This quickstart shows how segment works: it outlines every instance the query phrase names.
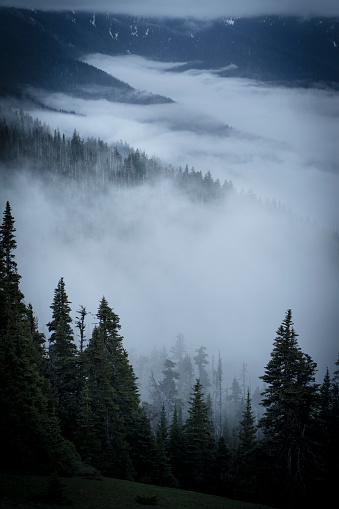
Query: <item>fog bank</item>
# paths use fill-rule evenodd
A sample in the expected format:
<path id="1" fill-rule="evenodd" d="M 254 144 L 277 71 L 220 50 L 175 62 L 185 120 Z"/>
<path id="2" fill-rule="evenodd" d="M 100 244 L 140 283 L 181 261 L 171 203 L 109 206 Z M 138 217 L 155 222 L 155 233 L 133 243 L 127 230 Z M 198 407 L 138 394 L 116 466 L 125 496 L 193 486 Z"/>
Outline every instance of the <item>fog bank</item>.
<path id="1" fill-rule="evenodd" d="M 214 178 L 232 180 L 238 191 L 251 189 L 265 203 L 266 199 L 279 201 L 294 213 L 281 215 L 247 200 L 228 200 L 224 205 L 208 207 L 193 203 L 164 184 L 154 188 L 147 186 L 126 190 L 110 190 L 105 196 L 94 193 L 85 199 L 77 187 L 56 183 L 50 190 L 25 175 L 0 189 L 0 200 L 4 211 L 6 199 L 10 201 L 17 226 L 17 259 L 24 295 L 33 305 L 41 326 L 48 335 L 45 325 L 51 318 L 49 307 L 59 279 L 64 277 L 73 312 L 83 305 L 94 315 L 103 294 L 120 317 L 126 348 L 145 352 L 155 346 L 172 346 L 178 333 L 184 334 L 188 350 L 207 345 L 209 355 L 221 354 L 225 367 L 225 378 L 232 378 L 243 362 L 247 363 L 252 379 L 262 371 L 269 358 L 276 330 L 281 323 L 287 309 L 291 308 L 301 346 L 318 364 L 321 379 L 327 364 L 332 371 L 338 352 L 339 299 L 338 256 L 324 230 L 339 229 L 337 197 L 339 188 L 337 129 L 339 113 L 339 96 L 326 90 L 307 90 L 268 86 L 248 80 L 222 78 L 210 71 L 173 72 L 174 63 L 162 64 L 131 56 L 115 58 L 92 54 L 86 60 L 139 88 L 173 97 L 175 104 L 143 106 L 112 103 L 103 100 L 87 101 L 60 94 L 34 93 L 47 105 L 65 110 L 75 110 L 79 115 L 36 110 L 29 113 L 71 136 L 75 127 L 83 138 L 94 136 L 110 143 L 121 139 L 174 167 L 187 165 L 205 173 L 210 170 Z M 88 315 L 88 329 L 95 321 L 94 316 Z M 297 220 L 309 217 L 311 222 Z"/>

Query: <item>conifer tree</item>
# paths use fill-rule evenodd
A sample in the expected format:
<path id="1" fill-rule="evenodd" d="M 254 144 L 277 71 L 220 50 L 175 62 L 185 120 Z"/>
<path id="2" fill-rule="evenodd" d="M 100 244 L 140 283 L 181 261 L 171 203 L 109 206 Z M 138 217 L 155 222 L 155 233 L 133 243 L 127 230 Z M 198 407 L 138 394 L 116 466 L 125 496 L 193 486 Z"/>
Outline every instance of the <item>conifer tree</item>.
<path id="1" fill-rule="evenodd" d="M 75 426 L 79 388 L 79 376 L 77 368 L 77 349 L 74 342 L 73 333 L 71 326 L 72 319 L 70 316 L 71 309 L 69 304 L 71 304 L 66 293 L 64 280 L 61 277 L 54 292 L 54 299 L 51 308 L 53 312 L 51 321 L 47 325 L 50 333 L 52 333 L 49 339 L 49 349 L 48 374 L 50 382 L 54 390 L 58 403 L 58 409 L 63 431 L 68 438 L 74 439 Z"/>
<path id="2" fill-rule="evenodd" d="M 175 369 L 176 366 L 174 362 L 167 358 L 164 363 L 163 378 L 159 383 L 159 389 L 161 393 L 162 397 L 162 402 L 165 408 L 167 416 L 172 416 L 172 415 L 177 398 L 177 390 L 176 383 L 179 377 L 179 373 Z"/>
<path id="3" fill-rule="evenodd" d="M 315 383 L 315 377 L 316 365 L 308 355 L 303 353 L 298 344 L 292 320 L 292 311 L 288 310 L 282 325 L 278 328 L 271 357 L 265 369 L 265 373 L 261 378 L 266 384 L 263 394 L 262 404 L 267 410 L 259 422 L 264 434 L 263 444 L 269 459 L 268 464 L 269 470 L 272 475 L 272 489 L 279 492 L 281 497 L 286 496 L 289 501 L 300 501 L 305 497 L 307 490 L 315 477 L 319 475 L 319 451 L 313 433 L 314 429 L 318 387 Z"/>
<path id="4" fill-rule="evenodd" d="M 230 451 L 223 436 L 219 436 L 216 446 L 216 471 L 215 475 L 216 479 L 216 490 L 218 495 L 224 496 L 231 497 L 233 488 L 232 475 L 230 467 Z"/>
<path id="5" fill-rule="evenodd" d="M 239 428 L 239 442 L 237 454 L 237 463 L 236 496 L 243 500 L 254 501 L 256 494 L 256 468 L 257 444 L 255 420 L 253 414 L 249 389 L 248 389 L 245 407 Z"/>
<path id="6" fill-rule="evenodd" d="M 70 473 L 80 459 L 75 450 L 74 446 L 62 437 L 58 422 L 51 405 L 46 382 L 39 371 L 41 350 L 36 345 L 41 346 L 42 337 L 36 332 L 36 324 L 32 324 L 33 310 L 26 308 L 23 301 L 24 297 L 19 287 L 20 277 L 18 273 L 13 250 L 16 248 L 14 221 L 8 201 L 7 203 L 0 237 L 1 268 L 0 277 L 1 301 L 0 354 L 0 404 L 1 410 L 0 433 L 1 466 L 9 472 L 24 473 L 48 473 L 57 468 L 61 473 Z"/>
<path id="7" fill-rule="evenodd" d="M 204 391 L 207 391 L 208 388 L 211 384 L 206 368 L 209 364 L 208 358 L 208 354 L 206 352 L 206 346 L 202 346 L 196 350 L 197 354 L 193 359 L 198 369 L 199 379 Z"/>
<path id="8" fill-rule="evenodd" d="M 8 321 L 25 313 L 26 309 L 23 300 L 24 297 L 19 287 L 21 276 L 18 274 L 14 251 L 17 247 L 15 235 L 16 230 L 14 225 L 15 221 L 11 211 L 11 207 L 8 201 L 7 201 L 0 230 L 0 317 L 0 329 L 7 327 Z"/>
<path id="9" fill-rule="evenodd" d="M 132 459 L 137 460 L 131 451 L 137 440 L 142 440 L 140 427 L 136 438 L 135 429 L 135 423 L 140 423 L 144 416 L 140 409 L 138 392 L 133 368 L 129 363 L 127 354 L 122 344 L 123 337 L 118 333 L 121 327 L 119 317 L 109 306 L 107 300 L 103 297 L 100 302 L 97 315 L 98 322 L 93 331 L 89 344 L 84 353 L 84 370 L 87 381 L 88 391 L 84 396 L 88 401 L 92 423 L 87 429 L 91 436 L 95 435 L 94 448 L 87 436 L 88 449 L 85 451 L 86 457 L 96 468 L 109 475 L 125 478 L 132 478 L 138 474 L 139 465 L 134 468 Z M 145 431 L 144 441 L 149 440 L 147 429 Z M 84 426 L 84 422 L 78 424 Z"/>
<path id="10" fill-rule="evenodd" d="M 163 404 L 159 423 L 156 432 L 156 458 L 155 479 L 155 483 L 159 485 L 165 486 L 178 487 L 178 482 L 175 478 L 172 472 L 170 460 L 167 453 L 167 441 L 168 431 L 166 414 L 165 405 Z"/>
<path id="11" fill-rule="evenodd" d="M 214 460 L 215 444 L 212 426 L 210 418 L 208 405 L 204 398 L 202 390 L 202 386 L 198 378 L 194 386 L 190 401 L 189 414 L 185 424 L 186 458 L 189 478 L 188 483 L 192 489 L 201 490 L 208 490 L 213 481 L 215 465 Z"/>
<path id="12" fill-rule="evenodd" d="M 186 475 L 185 468 L 186 470 L 185 453 L 185 441 L 184 430 L 176 404 L 175 406 L 171 424 L 169 428 L 168 435 L 168 439 L 167 448 L 172 470 L 173 474 L 178 481 L 181 487 L 185 481 Z"/>

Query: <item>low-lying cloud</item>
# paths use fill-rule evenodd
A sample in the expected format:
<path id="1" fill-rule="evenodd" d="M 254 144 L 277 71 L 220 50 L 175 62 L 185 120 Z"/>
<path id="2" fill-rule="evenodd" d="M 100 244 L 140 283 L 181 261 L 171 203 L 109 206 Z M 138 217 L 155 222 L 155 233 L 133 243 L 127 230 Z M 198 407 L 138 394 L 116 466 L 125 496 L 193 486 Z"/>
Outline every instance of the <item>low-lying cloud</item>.
<path id="1" fill-rule="evenodd" d="M 61 0 L 50 2 L 43 0 L 4 0 L 3 4 L 23 8 L 31 8 L 45 10 L 68 10 L 72 9 L 93 12 L 107 12 L 119 14 L 129 14 L 133 16 L 168 17 L 187 17 L 209 19 L 225 16 L 256 16 L 272 14 L 280 15 L 315 16 L 339 16 L 339 7 L 336 1 L 330 0 L 288 0 L 272 2 L 272 0 L 211 0 L 207 2 L 203 0 L 173 0 L 167 3 L 151 0 L 141 2 L 137 0 L 115 0 L 112 4 L 112 0 L 98 0 L 94 4 L 92 0 Z"/>
<path id="2" fill-rule="evenodd" d="M 327 364 L 332 369 L 337 357 L 337 344 L 339 288 L 337 255 L 333 256 L 325 232 L 305 222 L 300 228 L 299 221 L 246 201 L 228 200 L 224 205 L 208 207 L 192 203 L 163 183 L 155 188 L 144 186 L 131 190 L 112 190 L 106 196 L 96 195 L 85 201 L 78 189 L 58 184 L 58 193 L 22 176 L 16 183 L 0 190 L 1 203 L 10 200 L 16 221 L 18 246 L 17 257 L 24 295 L 32 302 L 42 327 L 49 320 L 53 291 L 60 277 L 64 277 L 74 314 L 81 304 L 94 313 L 103 294 L 120 317 L 127 350 L 134 347 L 143 353 L 154 346 L 172 345 L 178 332 L 183 333 L 189 349 L 207 345 L 210 355 L 220 352 L 226 367 L 225 378 L 233 378 L 242 362 L 247 362 L 252 376 L 260 374 L 269 357 L 276 331 L 288 308 L 292 308 L 296 330 L 300 335 L 301 347 L 319 363 L 321 377 Z M 214 178 L 232 180 L 238 191 L 251 189 L 262 199 L 276 199 L 304 218 L 309 217 L 323 227 L 338 229 L 338 153 L 335 128 L 338 124 L 339 104 L 337 95 L 328 91 L 268 87 L 252 81 L 220 77 L 208 71 L 172 72 L 175 63 L 166 65 L 131 56 L 115 58 L 92 54 L 86 60 L 138 88 L 172 97 L 176 103 L 146 106 L 111 103 L 103 100 L 87 101 L 59 94 L 47 95 L 39 92 L 39 97 L 52 107 L 74 110 L 85 116 L 33 111 L 43 121 L 71 136 L 75 127 L 82 137 L 96 136 L 110 143 L 120 139 L 175 166 L 193 166 L 204 173 L 210 170 Z"/>

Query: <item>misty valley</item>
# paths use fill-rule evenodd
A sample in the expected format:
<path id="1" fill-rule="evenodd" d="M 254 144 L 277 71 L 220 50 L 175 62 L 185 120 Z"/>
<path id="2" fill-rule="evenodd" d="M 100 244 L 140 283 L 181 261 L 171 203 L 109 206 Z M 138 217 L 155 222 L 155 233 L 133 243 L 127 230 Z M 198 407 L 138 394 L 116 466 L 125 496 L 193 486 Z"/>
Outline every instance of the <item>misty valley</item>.
<path id="1" fill-rule="evenodd" d="M 338 330 L 339 274 L 338 197 L 339 185 L 337 130 L 339 117 L 337 47 L 339 20 L 298 19 L 273 16 L 213 20 L 159 19 L 78 12 L 55 12 L 0 8 L 0 40 L 7 51 L 0 56 L 0 197 L 3 213 L 0 229 L 0 304 L 1 474 L 49 476 L 49 490 L 21 501 L 11 492 L 8 504 L 78 504 L 74 496 L 64 496 L 61 478 L 77 476 L 93 480 L 112 478 L 224 497 L 230 499 L 282 508 L 321 507 L 327 494 L 334 493 L 338 471 L 339 383 Z M 130 503 L 156 505 L 155 497 L 137 497 Z"/>

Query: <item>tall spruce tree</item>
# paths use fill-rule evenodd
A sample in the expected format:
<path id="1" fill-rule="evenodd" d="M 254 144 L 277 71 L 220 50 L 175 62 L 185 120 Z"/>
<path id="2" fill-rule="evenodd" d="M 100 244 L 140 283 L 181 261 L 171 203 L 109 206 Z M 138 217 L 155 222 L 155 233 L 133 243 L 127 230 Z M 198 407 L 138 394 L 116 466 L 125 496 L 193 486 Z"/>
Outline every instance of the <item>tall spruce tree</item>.
<path id="1" fill-rule="evenodd" d="M 0 406 L 1 410 L 0 431 L 1 468 L 6 471 L 22 473 L 47 473 L 56 469 L 62 473 L 70 473 L 80 460 L 73 445 L 62 437 L 57 418 L 54 414 L 47 389 L 47 385 L 39 370 L 42 361 L 40 357 L 42 355 L 41 344 L 42 337 L 37 333 L 36 324 L 32 324 L 33 312 L 31 306 L 28 310 L 23 301 L 24 297 L 19 287 L 20 276 L 17 271 L 14 253 L 16 245 L 14 222 L 9 203 L 7 202 L 0 234 L 0 284 L 1 306 L 0 349 Z"/>
<path id="2" fill-rule="evenodd" d="M 86 391 L 83 395 L 82 407 L 86 409 L 85 399 L 88 403 L 89 409 L 83 413 L 83 418 L 77 425 L 87 433 L 87 448 L 84 452 L 86 460 L 105 474 L 130 479 L 139 474 L 142 467 L 133 453 L 133 447 L 142 449 L 140 441 L 148 442 L 150 451 L 152 446 L 149 441 L 149 433 L 145 427 L 145 435 L 142 439 L 141 423 L 144 419 L 144 415 L 139 406 L 139 396 L 133 369 L 128 360 L 128 355 L 122 344 L 123 337 L 119 333 L 121 327 L 119 317 L 109 306 L 107 300 L 103 297 L 100 302 L 97 314 L 98 322 L 94 329 L 87 348 L 84 352 L 84 371 L 86 379 Z M 88 440 L 89 436 L 96 438 L 92 441 Z M 147 468 L 149 472 L 152 466 L 148 464 Z M 90 421 L 86 420 L 90 416 Z"/>
<path id="3" fill-rule="evenodd" d="M 73 440 L 75 431 L 76 421 L 77 406 L 79 391 L 79 376 L 77 366 L 77 350 L 73 336 L 73 331 L 71 327 L 72 319 L 70 315 L 71 310 L 63 278 L 61 277 L 54 292 L 54 299 L 51 308 L 53 312 L 52 319 L 47 325 L 51 335 L 49 339 L 49 350 L 48 373 L 50 382 L 54 390 L 58 403 L 59 416 L 61 420 L 62 429 L 66 436 Z"/>
<path id="4" fill-rule="evenodd" d="M 206 352 L 206 347 L 204 346 L 199 347 L 201 348 L 196 349 L 197 354 L 193 359 L 198 369 L 199 377 L 199 379 L 204 391 L 206 392 L 211 385 L 211 383 L 206 368 L 209 364 L 208 358 L 208 354 Z"/>
<path id="5" fill-rule="evenodd" d="M 236 498 L 240 498 L 243 500 L 254 501 L 256 496 L 256 473 L 257 451 L 257 444 L 255 420 L 253 414 L 249 389 L 248 389 L 245 408 L 243 412 L 239 427 L 239 441 L 237 453 L 237 465 L 236 488 L 235 492 Z"/>
<path id="6" fill-rule="evenodd" d="M 4 329 L 8 326 L 8 321 L 25 313 L 26 309 L 23 300 L 24 296 L 19 287 L 21 276 L 18 274 L 14 251 L 17 247 L 15 235 L 16 230 L 14 225 L 15 223 L 9 202 L 7 201 L 0 230 L 0 240 L 1 238 L 0 248 L 0 329 Z"/>
<path id="7" fill-rule="evenodd" d="M 209 415 L 209 410 L 208 403 L 204 400 L 203 388 L 198 378 L 194 386 L 190 401 L 189 415 L 185 423 L 186 456 L 188 479 L 188 487 L 200 491 L 209 490 L 211 485 L 214 481 L 215 461 L 214 463 L 215 444 L 213 427 Z"/>
<path id="8" fill-rule="evenodd" d="M 319 465 L 318 460 L 320 453 L 314 437 L 315 416 L 317 408 L 317 397 L 318 387 L 315 382 L 316 365 L 308 355 L 303 353 L 299 347 L 292 320 L 292 313 L 290 309 L 286 312 L 285 318 L 277 331 L 271 358 L 265 369 L 265 374 L 260 377 L 265 383 L 266 387 L 262 394 L 262 404 L 267 410 L 259 422 L 264 434 L 263 443 L 268 461 L 268 469 L 271 475 L 271 487 L 281 500 L 285 498 L 285 502 L 300 504 L 307 496 L 313 482 L 319 475 Z"/>
<path id="9" fill-rule="evenodd" d="M 168 435 L 168 439 L 167 448 L 172 470 L 173 474 L 178 481 L 180 486 L 183 486 L 186 476 L 185 447 L 185 442 L 184 429 L 180 417 L 179 412 L 176 405 L 175 406 L 171 424 L 169 428 Z"/>

